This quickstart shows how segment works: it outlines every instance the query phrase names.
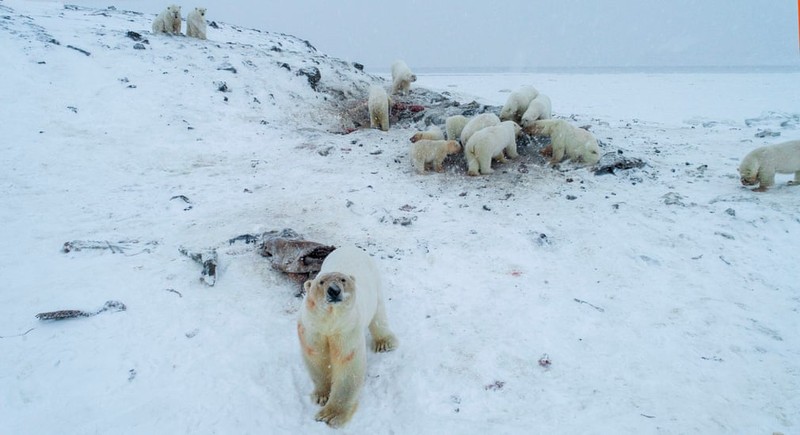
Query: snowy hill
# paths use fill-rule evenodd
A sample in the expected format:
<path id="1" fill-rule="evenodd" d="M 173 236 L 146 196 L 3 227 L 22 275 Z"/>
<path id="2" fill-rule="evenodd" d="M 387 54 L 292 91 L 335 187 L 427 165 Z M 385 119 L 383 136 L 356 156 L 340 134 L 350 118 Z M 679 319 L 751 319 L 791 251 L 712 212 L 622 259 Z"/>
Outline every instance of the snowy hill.
<path id="1" fill-rule="evenodd" d="M 520 147 L 521 158 L 496 167 L 491 177 L 468 177 L 459 159 L 448 160 L 446 173 L 417 175 L 408 160 L 408 137 L 436 117 L 410 119 L 386 132 L 353 128 L 342 115 L 361 103 L 369 84 L 386 82 L 346 62 L 326 56 L 301 39 L 217 22 L 206 41 L 149 33 L 154 14 L 9 0 L 0 2 L 0 105 L 4 132 L 0 147 L 0 266 L 4 281 L 0 303 L 0 433 L 327 433 L 330 429 L 312 419 L 318 407 L 310 402 L 311 382 L 301 362 L 296 334 L 297 283 L 271 268 L 250 244 L 227 242 L 236 236 L 292 228 L 311 240 L 333 245 L 356 244 L 374 255 L 384 273 L 389 320 L 401 343 L 394 353 L 368 355 L 367 379 L 358 410 L 344 433 L 797 433 L 800 427 L 800 274 L 795 266 L 800 233 L 800 191 L 782 174 L 769 192 L 756 194 L 740 186 L 735 167 L 751 148 L 800 137 L 800 73 L 422 76 L 411 89 L 418 95 L 449 95 L 462 104 L 501 105 L 510 89 L 530 83 L 552 97 L 556 115 L 591 128 L 607 153 L 645 160 L 645 167 L 602 176 L 569 164 L 548 168 L 532 145 Z M 106 301 L 122 301 L 127 310 L 62 321 L 37 321 L 36 313 L 72 309 L 96 312 Z M 217 283 L 210 287 L 199 279 L 201 266 L 178 250 L 218 251 Z M 65 242 L 95 242 L 96 249 L 62 251 Z"/>

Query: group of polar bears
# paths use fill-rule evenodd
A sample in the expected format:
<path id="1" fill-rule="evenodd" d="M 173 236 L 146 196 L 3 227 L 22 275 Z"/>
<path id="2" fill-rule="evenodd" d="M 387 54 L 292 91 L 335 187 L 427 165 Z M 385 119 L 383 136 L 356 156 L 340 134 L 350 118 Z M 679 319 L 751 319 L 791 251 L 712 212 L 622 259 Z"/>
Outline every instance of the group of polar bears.
<path id="1" fill-rule="evenodd" d="M 181 34 L 181 27 L 182 23 L 181 16 L 181 7 L 173 4 L 169 6 L 157 16 L 152 24 L 152 33 L 166 33 L 178 35 Z M 207 24 L 205 18 L 206 8 L 195 7 L 186 17 L 186 36 L 206 40 Z"/>
<path id="2" fill-rule="evenodd" d="M 550 162 L 553 166 L 566 158 L 576 164 L 593 165 L 600 160 L 600 150 L 596 138 L 587 130 L 573 126 L 566 121 L 552 119 L 552 106 L 550 98 L 531 86 L 525 86 L 511 93 L 498 116 L 493 113 L 480 114 L 470 119 L 462 115 L 454 115 L 445 120 L 446 139 L 439 127 L 433 126 L 426 131 L 416 133 L 411 139 L 410 155 L 412 164 L 418 173 L 424 173 L 426 164 L 430 163 L 436 171 L 441 172 L 443 162 L 447 155 L 463 151 L 467 162 L 467 174 L 472 176 L 492 174 L 491 161 L 505 162 L 507 158 L 513 159 L 517 157 L 516 138 L 524 131 L 530 134 L 551 137 L 551 145 L 546 152 L 551 155 Z"/>
<path id="3" fill-rule="evenodd" d="M 482 114 L 469 119 L 461 115 L 450 116 L 445 123 L 446 137 L 439 127 L 433 126 L 425 132 L 418 132 L 411 139 L 410 155 L 413 167 L 421 174 L 428 163 L 439 173 L 443 170 L 442 164 L 447 155 L 463 151 L 467 160 L 467 174 L 474 175 L 492 173 L 491 159 L 504 162 L 507 157 L 512 159 L 517 157 L 516 138 L 523 130 L 529 134 L 551 136 L 551 146 L 545 151 L 551 156 L 550 163 L 556 164 L 566 159 L 578 164 L 593 165 L 600 160 L 600 150 L 596 138 L 587 130 L 573 126 L 565 120 L 552 120 L 552 104 L 550 98 L 531 86 L 525 86 L 511 93 L 498 116 L 491 113 Z M 374 85 L 370 87 L 367 105 L 371 128 L 376 128 L 389 131 L 389 109 L 392 102 L 390 96 L 382 86 Z M 397 60 L 391 65 L 392 78 L 391 95 L 409 93 L 410 85 L 418 79 L 403 60 Z"/>

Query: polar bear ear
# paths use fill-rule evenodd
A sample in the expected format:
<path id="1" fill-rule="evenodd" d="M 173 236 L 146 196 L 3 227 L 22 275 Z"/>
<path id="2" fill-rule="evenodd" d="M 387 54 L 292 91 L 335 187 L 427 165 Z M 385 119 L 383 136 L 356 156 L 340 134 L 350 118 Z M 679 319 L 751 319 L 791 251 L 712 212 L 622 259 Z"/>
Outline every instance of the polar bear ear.
<path id="1" fill-rule="evenodd" d="M 356 281 L 355 277 L 352 275 L 347 275 L 347 279 L 354 285 L 355 285 Z"/>
<path id="2" fill-rule="evenodd" d="M 303 286 L 305 291 L 306 295 L 308 295 L 310 291 L 312 286 L 312 281 L 310 280 L 306 280 L 308 281 L 305 281 Z"/>

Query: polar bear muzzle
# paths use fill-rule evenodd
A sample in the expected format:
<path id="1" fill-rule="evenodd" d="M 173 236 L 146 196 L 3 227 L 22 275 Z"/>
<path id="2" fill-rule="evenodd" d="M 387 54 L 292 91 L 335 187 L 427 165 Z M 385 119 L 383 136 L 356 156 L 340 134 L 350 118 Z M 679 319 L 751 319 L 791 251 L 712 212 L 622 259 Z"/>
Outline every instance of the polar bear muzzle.
<path id="1" fill-rule="evenodd" d="M 327 302 L 332 303 L 342 302 L 342 290 L 337 283 L 331 283 L 328 287 L 326 291 L 326 296 Z"/>

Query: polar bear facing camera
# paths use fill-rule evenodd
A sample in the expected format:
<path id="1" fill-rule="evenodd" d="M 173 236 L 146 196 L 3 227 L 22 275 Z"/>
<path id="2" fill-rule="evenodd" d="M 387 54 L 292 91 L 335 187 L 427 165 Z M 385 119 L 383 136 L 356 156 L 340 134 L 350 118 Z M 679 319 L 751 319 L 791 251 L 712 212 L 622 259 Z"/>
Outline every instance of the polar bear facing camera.
<path id="1" fill-rule="evenodd" d="M 446 118 L 445 124 L 446 138 L 449 140 L 458 140 L 465 126 L 469 120 L 468 118 L 462 115 L 454 115 Z"/>
<path id="2" fill-rule="evenodd" d="M 206 8 L 201 8 L 197 7 L 188 14 L 186 20 L 187 24 L 186 33 L 187 37 L 194 37 L 205 40 L 206 38 L 207 25 L 205 17 L 206 12 Z"/>
<path id="3" fill-rule="evenodd" d="M 583 163 L 587 165 L 593 165 L 599 161 L 600 157 L 600 150 L 596 139 L 591 133 L 584 129 L 573 126 L 563 120 L 551 120 L 535 120 L 532 125 L 526 130 L 532 134 L 542 135 L 551 137 L 552 152 L 550 163 L 554 165 L 562 161 L 565 157 L 575 163 Z"/>
<path id="4" fill-rule="evenodd" d="M 180 34 L 181 24 L 180 6 L 176 5 L 170 5 L 156 17 L 152 25 L 152 33 L 165 33 Z"/>
<path id="5" fill-rule="evenodd" d="M 512 159 L 518 157 L 516 146 L 516 137 L 521 133 L 521 127 L 513 121 L 504 121 L 498 125 L 486 127 L 478 131 L 470 137 L 464 149 L 468 167 L 468 175 L 473 176 L 480 174 L 486 175 L 492 173 L 491 162 L 493 158 L 501 162 L 505 162 L 505 155 Z"/>
<path id="6" fill-rule="evenodd" d="M 539 94 L 538 90 L 531 86 L 525 86 L 511 93 L 507 99 L 505 104 L 501 110 L 499 118 L 503 121 L 510 120 L 514 121 L 518 123 L 521 122 L 521 117 L 527 109 L 530 104 Z"/>
<path id="7" fill-rule="evenodd" d="M 800 184 L 800 140 L 795 140 L 754 149 L 745 156 L 738 169 L 741 183 L 746 186 L 760 185 L 754 191 L 764 192 L 775 183 L 775 173 L 794 173 L 794 180 L 789 183 L 795 185 Z"/>
<path id="8" fill-rule="evenodd" d="M 325 422 L 332 427 L 340 427 L 348 422 L 357 408 L 360 391 L 365 381 L 366 367 L 366 338 L 365 329 L 369 329 L 372 338 L 371 349 L 376 352 L 386 352 L 397 348 L 398 341 L 389 328 L 382 293 L 380 275 L 376 264 L 370 256 L 356 247 L 343 247 L 335 250 L 326 257 L 316 278 L 304 283 L 305 294 L 297 326 L 297 330 L 304 362 L 314 385 L 312 401 L 324 407 L 316 414 L 316 420 Z"/>
<path id="9" fill-rule="evenodd" d="M 398 60 L 393 63 L 391 68 L 392 78 L 392 94 L 399 94 L 404 95 L 408 93 L 410 89 L 410 83 L 416 81 L 417 79 L 416 75 L 412 73 L 407 64 L 403 60 Z"/>
<path id="10" fill-rule="evenodd" d="M 501 120 L 493 113 L 484 113 L 474 117 L 468 121 L 461 132 L 460 137 L 461 143 L 465 145 L 474 133 L 486 127 L 492 126 L 500 124 Z"/>
<path id="11" fill-rule="evenodd" d="M 444 170 L 442 165 L 447 155 L 459 153 L 463 147 L 455 140 L 435 140 L 421 139 L 411 144 L 410 151 L 411 161 L 418 174 L 424 173 L 426 163 L 431 163 L 436 172 L 443 172 Z"/>
<path id="12" fill-rule="evenodd" d="M 426 131 L 418 132 L 413 135 L 410 139 L 411 142 L 416 142 L 423 139 L 428 140 L 445 140 L 444 134 L 441 129 L 435 125 L 431 125 Z"/>
<path id="13" fill-rule="evenodd" d="M 540 94 L 532 100 L 527 109 L 522 116 L 521 121 L 522 128 L 530 127 L 534 121 L 538 120 L 551 119 L 552 115 L 551 100 L 547 95 Z"/>
<path id="14" fill-rule="evenodd" d="M 389 110 L 390 100 L 386 92 L 382 87 L 375 85 L 370 87 L 368 99 L 368 109 L 370 121 L 370 128 L 379 128 L 383 131 L 389 131 Z"/>

